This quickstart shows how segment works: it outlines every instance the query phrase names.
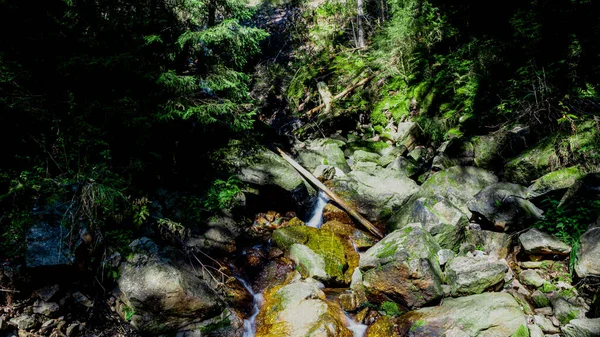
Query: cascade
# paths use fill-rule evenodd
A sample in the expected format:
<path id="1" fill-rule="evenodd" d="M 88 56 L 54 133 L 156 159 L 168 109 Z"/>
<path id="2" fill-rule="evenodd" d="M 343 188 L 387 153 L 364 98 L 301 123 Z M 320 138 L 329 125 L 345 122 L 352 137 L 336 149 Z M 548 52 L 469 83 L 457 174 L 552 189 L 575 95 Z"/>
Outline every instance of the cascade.
<path id="1" fill-rule="evenodd" d="M 328 196 L 323 192 L 319 190 L 318 196 L 318 200 L 314 207 L 310 220 L 305 224 L 311 227 L 320 228 L 323 223 L 323 212 L 324 208 L 330 200 Z"/>

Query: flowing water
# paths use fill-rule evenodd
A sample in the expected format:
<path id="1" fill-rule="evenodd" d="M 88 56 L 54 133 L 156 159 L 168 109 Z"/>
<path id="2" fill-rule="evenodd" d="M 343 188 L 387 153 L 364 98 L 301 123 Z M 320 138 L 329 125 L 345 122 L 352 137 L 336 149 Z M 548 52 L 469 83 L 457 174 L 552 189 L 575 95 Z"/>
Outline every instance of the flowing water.
<path id="1" fill-rule="evenodd" d="M 367 329 L 367 325 L 361 324 L 357 322 L 351 317 L 349 315 L 345 315 L 347 316 L 348 324 L 350 324 L 346 327 L 353 332 L 353 337 L 364 337 Z"/>
<path id="2" fill-rule="evenodd" d="M 318 196 L 318 200 L 314 207 L 314 209 L 310 219 L 306 224 L 306 225 L 311 227 L 320 228 L 323 223 L 323 212 L 324 208 L 330 200 L 328 196 L 323 192 L 319 190 Z"/>
<path id="3" fill-rule="evenodd" d="M 252 313 L 250 317 L 244 320 L 244 326 L 243 337 L 254 337 L 256 332 L 256 318 L 259 312 L 261 303 L 262 303 L 263 299 L 262 293 L 255 293 L 245 280 L 238 278 L 238 279 L 243 285 L 250 293 L 253 297 L 253 309 Z"/>

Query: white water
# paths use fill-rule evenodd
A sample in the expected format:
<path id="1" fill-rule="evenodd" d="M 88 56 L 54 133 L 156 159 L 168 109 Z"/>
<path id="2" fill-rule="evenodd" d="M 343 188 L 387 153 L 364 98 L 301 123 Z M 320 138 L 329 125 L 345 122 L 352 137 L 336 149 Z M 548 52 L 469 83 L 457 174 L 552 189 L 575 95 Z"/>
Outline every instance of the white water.
<path id="1" fill-rule="evenodd" d="M 238 279 L 242 284 L 250 293 L 253 297 L 253 308 L 252 315 L 248 318 L 244 320 L 244 326 L 243 337 L 254 337 L 256 332 L 256 318 L 259 313 L 261 303 L 263 302 L 263 298 L 262 293 L 255 293 L 252 288 L 248 285 L 246 281 L 240 278 Z"/>
<path id="2" fill-rule="evenodd" d="M 349 315 L 345 315 L 347 316 L 348 324 L 347 328 L 353 332 L 353 336 L 356 337 L 364 337 L 367 329 L 367 325 L 361 324 L 357 322 L 351 317 Z"/>
<path id="3" fill-rule="evenodd" d="M 306 225 L 311 227 L 320 228 L 323 223 L 323 212 L 324 208 L 327 204 L 330 199 L 328 197 L 323 191 L 319 191 L 318 196 L 318 200 L 313 210 L 312 215 L 310 219 L 306 224 Z"/>

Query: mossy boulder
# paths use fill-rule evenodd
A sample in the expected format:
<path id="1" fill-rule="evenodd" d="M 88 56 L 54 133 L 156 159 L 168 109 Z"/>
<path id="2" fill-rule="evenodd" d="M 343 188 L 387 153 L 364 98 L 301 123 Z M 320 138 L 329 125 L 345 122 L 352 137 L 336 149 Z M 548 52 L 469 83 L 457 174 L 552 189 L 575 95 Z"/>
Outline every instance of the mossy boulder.
<path id="1" fill-rule="evenodd" d="M 600 277 L 600 228 L 596 227 L 589 230 L 582 235 L 580 239 L 580 247 L 577 253 L 577 258 L 575 266 L 575 270 L 578 277 L 583 278 L 591 276 L 596 277 Z"/>
<path id="2" fill-rule="evenodd" d="M 398 157 L 386 166 L 386 168 L 398 171 L 405 175 L 409 177 L 416 175 L 420 171 L 416 164 L 414 164 L 412 160 L 404 157 Z"/>
<path id="3" fill-rule="evenodd" d="M 435 173 L 426 180 L 417 194 L 415 194 L 415 199 L 420 197 L 429 198 L 433 197 L 437 198 L 441 197 L 449 201 L 455 207 L 468 216 L 471 214 L 467 206 L 467 202 L 473 198 L 477 193 L 487 186 L 495 183 L 499 180 L 493 173 L 479 168 L 473 167 L 455 166 L 446 170 Z"/>
<path id="4" fill-rule="evenodd" d="M 493 184 L 486 187 L 474 196 L 474 198 L 467 203 L 469 210 L 482 221 L 493 224 L 494 228 L 501 229 L 520 227 L 524 225 L 529 225 L 542 217 L 543 212 L 532 203 L 526 199 L 527 189 L 520 185 L 502 182 Z"/>
<path id="5" fill-rule="evenodd" d="M 504 177 L 507 181 L 524 185 L 528 185 L 534 180 L 551 171 L 552 167 L 556 167 L 559 161 L 554 147 L 555 138 L 547 138 L 507 162 L 504 171 Z"/>
<path id="6" fill-rule="evenodd" d="M 297 277 L 286 284 L 268 288 L 264 293 L 264 300 L 256 320 L 256 337 L 304 337 L 308 336 L 319 337 L 329 337 L 333 336 L 352 337 L 352 333 L 346 326 L 346 320 L 343 312 L 340 307 L 326 300 L 325 295 L 321 290 L 319 283 L 311 279 L 302 280 Z"/>
<path id="7" fill-rule="evenodd" d="M 342 150 L 344 143 L 340 141 L 329 139 L 316 139 L 306 143 L 304 148 L 298 148 L 298 155 L 296 159 L 303 167 L 312 172 L 320 165 L 330 165 L 338 168 L 346 173 L 350 171 L 350 168 L 346 161 L 344 153 Z"/>
<path id="8" fill-rule="evenodd" d="M 394 336 L 394 325 L 391 319 L 387 316 L 380 316 L 368 327 L 366 333 L 365 337 L 387 337 Z"/>
<path id="9" fill-rule="evenodd" d="M 426 337 L 446 337 L 451 330 L 457 336 L 507 337 L 512 335 L 520 329 L 520 327 L 527 324 L 526 319 L 517 302 L 509 293 L 485 293 L 463 297 L 446 299 L 438 306 L 424 308 L 410 312 L 400 317 L 397 322 L 399 330 L 401 336 Z"/>
<path id="10" fill-rule="evenodd" d="M 507 257 L 511 247 L 512 239 L 510 235 L 504 233 L 487 230 L 473 229 L 466 231 L 466 242 L 470 244 L 474 247 L 485 252 L 491 257 L 499 259 L 503 259 Z"/>
<path id="11" fill-rule="evenodd" d="M 529 133 L 529 128 L 518 126 L 510 130 L 506 129 L 501 129 L 491 134 L 474 137 L 472 140 L 474 152 L 474 159 L 475 165 L 481 168 L 493 170 L 499 167 L 503 163 L 504 158 L 511 157 L 517 153 L 525 147 L 525 140 Z"/>
<path id="12" fill-rule="evenodd" d="M 442 274 L 437 257 L 437 252 L 441 249 L 431 235 L 418 224 L 411 224 L 402 229 L 397 230 L 389 234 L 383 239 L 364 253 L 361 257 L 359 266 L 363 276 L 362 285 L 370 301 L 376 303 L 387 301 L 395 302 L 406 308 L 412 308 L 419 307 L 443 297 L 442 282 Z"/>
<path id="13" fill-rule="evenodd" d="M 356 249 L 368 248 L 372 246 L 377 243 L 378 239 L 371 234 L 367 232 L 358 229 L 353 226 L 346 223 L 340 221 L 334 220 L 333 221 L 329 221 L 323 224 L 321 228 L 323 230 L 327 230 L 333 232 L 342 237 L 350 241 Z"/>
<path id="14" fill-rule="evenodd" d="M 382 156 L 399 153 L 398 149 L 383 141 L 357 141 L 348 143 L 344 153 L 348 156 L 352 155 L 356 150 L 362 150 L 368 152 L 376 153 Z"/>
<path id="15" fill-rule="evenodd" d="M 571 247 L 561 241 L 557 238 L 551 235 L 541 231 L 535 228 L 531 228 L 519 236 L 519 240 L 523 248 L 525 254 L 532 255 L 568 255 L 571 251 Z"/>
<path id="16" fill-rule="evenodd" d="M 363 150 L 356 150 L 352 156 L 354 164 L 361 162 L 369 162 L 378 163 L 381 156 L 379 154 L 371 152 L 367 152 Z"/>
<path id="17" fill-rule="evenodd" d="M 465 228 L 468 222 L 466 215 L 456 208 L 448 201 L 442 197 L 434 197 L 427 198 L 419 198 L 410 202 L 393 215 L 388 222 L 388 227 L 392 230 L 400 229 L 411 223 L 420 223 L 434 238 L 442 248 L 457 250 L 464 239 L 464 234 Z"/>
<path id="18" fill-rule="evenodd" d="M 451 292 L 453 296 L 461 296 L 482 293 L 487 289 L 503 281 L 505 275 L 508 269 L 507 263 L 503 260 L 499 260 L 485 256 L 479 257 L 465 257 L 461 256 L 453 259 L 446 265 L 445 271 L 446 281 L 451 287 Z"/>
<path id="19" fill-rule="evenodd" d="M 273 231 L 272 239 L 275 244 L 282 249 L 289 250 L 295 244 L 300 244 L 306 246 L 310 251 L 304 248 L 296 248 L 296 258 L 307 258 L 313 259 L 304 261 L 305 263 L 300 264 L 301 268 L 305 268 L 308 266 L 317 266 L 323 269 L 326 275 L 311 275 L 305 270 L 304 277 L 314 276 L 325 282 L 332 282 L 338 284 L 349 284 L 354 269 L 358 264 L 358 254 L 354 250 L 351 243 L 341 237 L 332 231 L 305 226 L 291 226 L 282 228 Z M 319 264 L 321 260 L 324 265 Z"/>
<path id="20" fill-rule="evenodd" d="M 529 186 L 526 197 L 530 199 L 540 197 L 550 193 L 561 191 L 565 191 L 584 175 L 584 174 L 580 166 L 574 166 L 548 173 L 535 180 L 533 184 Z"/>
<path id="21" fill-rule="evenodd" d="M 354 207 L 358 212 L 362 214 L 370 221 L 378 221 L 387 220 L 395 210 L 399 209 L 412 195 L 418 191 L 418 187 L 414 181 L 397 171 L 389 169 L 383 169 L 379 167 L 375 167 L 351 172 L 345 177 L 333 179 L 331 185 L 332 190 Z"/>
<path id="22" fill-rule="evenodd" d="M 567 325 L 562 328 L 562 332 L 565 337 L 596 337 L 600 336 L 600 318 L 582 318 L 571 320 Z"/>

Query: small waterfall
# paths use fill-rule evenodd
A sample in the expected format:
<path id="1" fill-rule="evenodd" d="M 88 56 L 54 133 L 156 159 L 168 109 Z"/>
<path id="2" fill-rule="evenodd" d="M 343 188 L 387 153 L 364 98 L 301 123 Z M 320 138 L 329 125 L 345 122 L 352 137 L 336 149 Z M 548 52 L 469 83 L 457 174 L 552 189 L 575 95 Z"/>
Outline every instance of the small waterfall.
<path id="1" fill-rule="evenodd" d="M 262 293 L 255 293 L 245 280 L 238 278 L 238 279 L 242 284 L 250 293 L 253 297 L 253 308 L 252 315 L 248 318 L 244 320 L 244 326 L 243 337 L 254 337 L 256 332 L 256 318 L 259 313 L 261 303 L 263 302 L 263 298 Z"/>
<path id="2" fill-rule="evenodd" d="M 306 224 L 306 225 L 311 227 L 320 228 L 323 222 L 323 210 L 326 205 L 330 199 L 328 197 L 323 191 L 319 191 L 318 196 L 318 200 L 313 210 L 312 215 L 310 219 Z"/>
<path id="3" fill-rule="evenodd" d="M 346 314 L 348 322 L 348 324 L 347 328 L 353 332 L 353 337 L 364 337 L 367 329 L 367 325 L 361 324 L 357 322 L 351 317 L 347 314 Z"/>

